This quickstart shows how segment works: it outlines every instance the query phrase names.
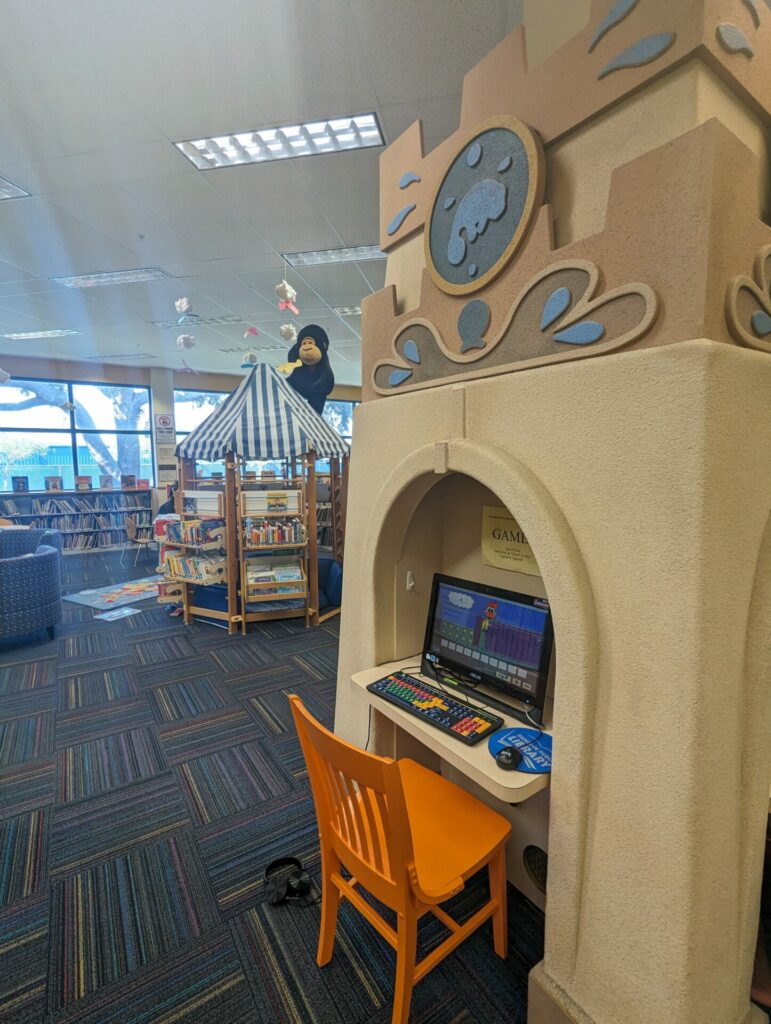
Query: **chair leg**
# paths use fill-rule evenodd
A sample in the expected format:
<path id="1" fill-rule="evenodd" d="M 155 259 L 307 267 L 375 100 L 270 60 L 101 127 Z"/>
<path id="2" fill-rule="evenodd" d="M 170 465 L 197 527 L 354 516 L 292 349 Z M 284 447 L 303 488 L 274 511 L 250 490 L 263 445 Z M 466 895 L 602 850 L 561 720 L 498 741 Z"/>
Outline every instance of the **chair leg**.
<path id="1" fill-rule="evenodd" d="M 494 944 L 495 951 L 498 956 L 505 959 L 508 951 L 506 867 L 505 848 L 502 848 L 489 863 L 489 882 L 491 899 L 498 899 L 498 906 L 492 917 Z"/>
<path id="2" fill-rule="evenodd" d="M 322 852 L 322 902 L 321 921 L 317 957 L 317 964 L 321 967 L 326 965 L 332 959 L 340 897 L 340 892 L 330 878 L 333 873 L 340 870 L 340 865 L 334 856 L 325 856 Z"/>
<path id="3" fill-rule="evenodd" d="M 123 563 L 125 553 L 127 545 L 127 541 L 123 546 L 120 561 L 121 566 Z"/>
<path id="4" fill-rule="evenodd" d="M 137 566 L 139 554 L 141 549 L 141 545 L 138 545 L 136 549 L 136 553 L 134 563 L 135 568 Z"/>
<path id="5" fill-rule="evenodd" d="M 396 976 L 393 1011 L 391 1024 L 407 1024 L 409 1017 L 416 962 L 417 936 L 417 914 L 413 909 L 406 915 L 399 914 L 397 930 L 398 941 L 397 948 Z"/>

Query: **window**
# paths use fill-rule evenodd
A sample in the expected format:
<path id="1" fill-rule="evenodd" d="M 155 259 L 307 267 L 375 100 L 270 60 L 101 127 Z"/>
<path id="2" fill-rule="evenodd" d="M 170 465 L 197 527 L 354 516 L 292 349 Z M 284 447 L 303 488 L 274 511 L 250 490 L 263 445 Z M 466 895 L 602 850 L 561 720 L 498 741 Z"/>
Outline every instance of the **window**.
<path id="1" fill-rule="evenodd" d="M 12 476 L 27 476 L 30 490 L 44 490 L 46 476 L 61 476 L 63 488 L 73 488 L 75 475 L 91 476 L 94 489 L 99 486 L 99 476 L 110 476 L 117 487 L 123 474 L 154 480 L 150 426 L 150 397 L 148 388 L 140 387 L 29 379 L 13 379 L 0 390 L 0 492 L 13 490 Z"/>
<path id="2" fill-rule="evenodd" d="M 352 438 L 353 420 L 353 411 L 359 402 L 340 400 L 327 400 L 322 416 L 324 420 L 337 430 L 340 435 L 350 443 Z"/>
<path id="3" fill-rule="evenodd" d="M 174 412 L 177 437 L 177 442 L 181 441 L 190 432 L 202 423 L 224 400 L 228 393 L 224 393 L 194 390 L 174 390 Z"/>

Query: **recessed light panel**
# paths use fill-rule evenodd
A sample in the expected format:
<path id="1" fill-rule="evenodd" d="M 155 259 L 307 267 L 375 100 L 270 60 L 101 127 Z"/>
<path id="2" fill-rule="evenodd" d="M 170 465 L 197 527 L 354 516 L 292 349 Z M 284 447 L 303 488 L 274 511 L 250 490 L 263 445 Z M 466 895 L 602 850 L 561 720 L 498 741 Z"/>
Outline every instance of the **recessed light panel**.
<path id="1" fill-rule="evenodd" d="M 176 147 L 200 170 L 205 170 L 254 163 L 259 163 L 383 145 L 383 139 L 375 113 L 364 114 L 247 131 L 175 143 Z"/>
<path id="2" fill-rule="evenodd" d="M 387 258 L 377 245 L 361 245 L 363 246 L 344 247 L 325 250 L 288 253 L 282 253 L 283 259 L 293 268 L 334 263 L 357 262 L 382 259 Z"/>
<path id="3" fill-rule="evenodd" d="M 32 194 L 5 178 L 0 177 L 0 200 L 11 199 L 24 197 L 28 197 Z"/>
<path id="4" fill-rule="evenodd" d="M 342 317 L 349 316 L 357 316 L 361 315 L 361 307 L 357 306 L 349 306 L 347 307 L 333 307 L 335 313 Z"/>
<path id="5" fill-rule="evenodd" d="M 140 268 L 140 269 L 111 272 L 99 272 L 93 274 L 69 277 L 57 277 L 50 279 L 55 282 L 71 288 L 88 288 L 97 286 L 154 281 L 171 277 L 159 268 Z"/>
<path id="6" fill-rule="evenodd" d="M 243 323 L 242 318 L 232 314 L 205 318 L 196 316 L 190 317 L 183 322 L 192 328 L 196 328 L 200 326 L 211 326 Z M 152 322 L 154 326 L 166 329 L 180 328 L 180 319 L 160 321 Z"/>
<path id="7" fill-rule="evenodd" d="M 11 340 L 46 339 L 78 335 L 82 332 L 66 329 L 55 329 L 57 330 L 40 331 L 17 333 L 11 333 L 3 334 L 2 337 Z"/>

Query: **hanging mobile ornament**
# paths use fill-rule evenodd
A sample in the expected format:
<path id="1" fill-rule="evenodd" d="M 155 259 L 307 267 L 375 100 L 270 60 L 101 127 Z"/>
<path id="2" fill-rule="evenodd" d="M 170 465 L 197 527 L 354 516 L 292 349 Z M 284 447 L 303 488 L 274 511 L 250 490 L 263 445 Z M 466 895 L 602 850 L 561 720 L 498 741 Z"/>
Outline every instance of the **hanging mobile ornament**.
<path id="1" fill-rule="evenodd" d="M 295 303 L 297 296 L 296 290 L 283 278 L 282 281 L 276 286 L 275 290 L 278 300 L 278 309 L 281 311 L 289 310 L 293 315 L 299 315 L 299 310 Z"/>

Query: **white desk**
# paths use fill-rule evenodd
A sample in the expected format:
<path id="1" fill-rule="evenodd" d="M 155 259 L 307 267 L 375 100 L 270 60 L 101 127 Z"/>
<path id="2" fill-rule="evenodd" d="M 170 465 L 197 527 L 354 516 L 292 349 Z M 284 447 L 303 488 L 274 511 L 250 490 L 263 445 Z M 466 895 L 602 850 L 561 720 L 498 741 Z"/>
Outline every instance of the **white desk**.
<path id="1" fill-rule="evenodd" d="M 473 746 L 467 746 L 417 717 L 382 699 L 366 689 L 367 685 L 391 673 L 419 664 L 419 655 L 385 664 L 354 674 L 351 681 L 362 690 L 375 715 L 381 716 L 429 750 L 435 757 L 451 766 L 496 798 L 509 804 L 521 803 L 549 785 L 549 774 L 529 774 L 499 768 L 489 751 L 486 739 Z M 522 727 L 524 723 L 495 709 L 491 710 L 504 719 L 505 726 Z M 395 756 L 410 756 L 409 748 L 397 742 Z M 432 686 L 434 682 L 413 669 L 408 673 Z M 458 700 L 464 700 L 464 693 L 458 692 Z"/>

